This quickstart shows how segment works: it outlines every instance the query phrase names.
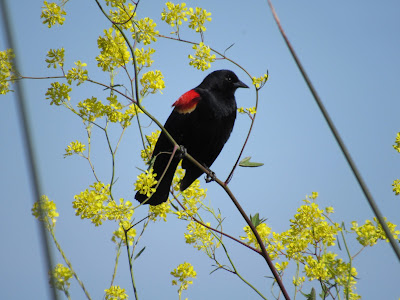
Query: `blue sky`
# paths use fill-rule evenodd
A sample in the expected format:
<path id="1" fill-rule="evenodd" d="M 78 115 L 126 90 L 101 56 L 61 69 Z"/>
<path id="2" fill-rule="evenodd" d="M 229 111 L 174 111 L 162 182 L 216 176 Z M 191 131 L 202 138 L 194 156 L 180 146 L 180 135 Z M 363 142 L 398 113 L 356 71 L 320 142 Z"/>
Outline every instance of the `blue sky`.
<path id="1" fill-rule="evenodd" d="M 255 169 L 237 169 L 230 186 L 248 214 L 260 213 L 275 232 L 286 230 L 302 199 L 314 191 L 319 192 L 318 202 L 322 207 L 333 206 L 335 222 L 344 221 L 348 229 L 352 220 L 362 223 L 373 215 L 289 53 L 278 31 L 265 1 L 188 1 L 187 6 L 200 6 L 211 12 L 213 20 L 207 27 L 205 42 L 221 52 L 234 43 L 226 54 L 256 77 L 268 71 L 271 78 L 261 91 L 256 125 L 244 154 L 264 163 L 263 167 Z M 393 223 L 400 224 L 400 201 L 392 191 L 391 183 L 399 177 L 400 155 L 391 147 L 400 128 L 399 115 L 400 107 L 399 72 L 400 66 L 399 17 L 400 3 L 396 1 L 368 1 L 343 2 L 307 1 L 275 1 L 275 7 L 285 30 L 384 215 Z M 94 182 L 89 165 L 77 157 L 63 159 L 64 148 L 73 140 L 85 141 L 86 135 L 82 122 L 74 115 L 59 107 L 50 106 L 44 95 L 52 80 L 32 80 L 24 82 L 44 193 L 56 202 L 60 214 L 56 229 L 58 240 L 94 299 L 100 299 L 110 283 L 116 249 L 110 238 L 117 225 L 112 223 L 96 228 L 87 221 L 75 216 L 72 206 L 73 197 Z M 3 195 L 0 223 L 4 243 L 0 250 L 1 276 L 0 287 L 4 299 L 47 298 L 47 278 L 42 266 L 37 223 L 31 215 L 32 197 L 29 186 L 18 118 L 12 93 L 0 98 L 1 184 Z M 22 72 L 25 76 L 56 76 L 58 72 L 46 67 L 45 56 L 50 48 L 64 47 L 66 51 L 66 69 L 72 68 L 74 61 L 80 60 L 88 64 L 89 77 L 107 83 L 107 78 L 96 65 L 97 37 L 109 26 L 93 1 L 71 1 L 66 5 L 67 19 L 64 26 L 49 29 L 39 20 L 42 1 L 9 1 Z M 141 245 L 147 249 L 134 266 L 140 299 L 174 299 L 177 295 L 168 272 L 184 261 L 190 261 L 199 275 L 184 297 L 191 299 L 258 299 L 257 295 L 231 274 L 221 271 L 209 275 L 213 264 L 204 254 L 185 244 L 183 236 L 186 224 L 171 217 L 168 222 L 151 223 Z M 156 50 L 154 69 L 161 69 L 165 77 L 166 87 L 162 94 L 153 95 L 145 100 L 146 107 L 163 123 L 171 112 L 171 104 L 183 93 L 199 84 L 209 71 L 226 68 L 231 69 L 247 84 L 252 84 L 244 72 L 225 61 L 216 61 L 210 70 L 202 73 L 188 65 L 187 55 L 192 52 L 190 46 L 160 39 L 154 46 Z M 357 292 L 365 299 L 398 299 L 400 292 L 398 281 L 400 273 L 399 263 L 389 245 L 383 241 L 372 248 L 364 250 L 353 262 L 358 272 Z M 140 144 L 137 129 L 131 126 L 122 141 L 116 163 L 118 181 L 115 190 L 118 198 L 133 199 L 133 182 L 144 166 L 139 157 Z M 242 247 L 226 241 L 241 273 L 270 298 L 270 273 L 262 258 Z M 212 168 L 219 178 L 226 178 L 237 156 L 249 126 L 249 118 L 239 115 L 232 136 Z M 233 235 L 242 235 L 245 224 L 229 199 L 215 183 L 207 184 L 201 179 L 214 208 L 220 208 L 225 217 L 224 228 Z M 110 175 L 110 161 L 103 134 L 93 130 L 93 160 L 101 177 L 108 182 Z M 150 16 L 159 26 L 160 33 L 167 34 L 171 31 L 159 18 L 165 2 L 142 0 L 138 12 L 139 17 Z M 93 95 L 104 97 L 104 90 L 94 85 L 86 84 L 75 89 L 71 95 L 73 104 Z M 135 299 L 130 285 L 126 254 L 122 251 L 117 283 L 128 290 L 131 299 Z M 242 89 L 236 93 L 238 106 L 254 106 L 254 91 Z M 82 299 L 83 295 L 74 281 L 71 288 L 73 299 Z M 352 236 L 348 236 L 348 242 L 353 255 L 360 247 Z M 181 36 L 198 42 L 198 38 L 185 28 Z M 155 129 L 154 123 L 146 122 L 148 134 Z M 146 208 L 134 213 L 137 219 L 146 214 Z M 292 274 L 288 274 L 284 282 L 290 288 Z M 1 31 L 0 50 L 5 48 L 4 36 Z M 56 253 L 57 263 L 63 261 Z M 336 250 L 345 258 L 344 251 Z"/>

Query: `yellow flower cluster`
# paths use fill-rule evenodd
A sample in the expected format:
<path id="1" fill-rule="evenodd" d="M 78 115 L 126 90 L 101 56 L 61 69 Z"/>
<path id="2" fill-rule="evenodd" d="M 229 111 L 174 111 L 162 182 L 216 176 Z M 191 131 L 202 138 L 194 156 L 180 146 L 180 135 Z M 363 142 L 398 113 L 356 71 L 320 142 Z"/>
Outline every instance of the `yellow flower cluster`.
<path id="1" fill-rule="evenodd" d="M 238 112 L 242 114 L 245 114 L 252 115 L 256 114 L 256 108 L 254 107 L 247 108 L 241 107 L 239 109 L 238 107 Z"/>
<path id="2" fill-rule="evenodd" d="M 264 86 L 268 79 L 268 74 L 264 74 L 263 76 L 259 77 L 253 77 L 252 80 L 253 84 L 256 88 L 258 90 L 262 88 Z"/>
<path id="3" fill-rule="evenodd" d="M 337 223 L 327 222 L 328 215 L 334 212 L 333 207 L 328 207 L 323 210 L 314 202 L 319 194 L 314 192 L 304 200 L 305 204 L 299 207 L 294 217 L 291 221 L 290 228 L 286 231 L 279 234 L 274 232 L 264 223 L 260 223 L 256 228 L 272 260 L 279 259 L 284 260 L 280 263 L 276 261 L 275 266 L 281 274 L 288 266 L 290 260 L 295 260 L 300 265 L 304 265 L 304 270 L 305 276 L 296 275 L 293 279 L 293 284 L 300 288 L 306 279 L 311 280 L 320 280 L 335 284 L 339 287 L 343 287 L 346 292 L 349 288 L 350 299 L 359 299 L 359 295 L 354 292 L 356 282 L 354 278 L 357 274 L 355 268 L 351 268 L 349 263 L 345 262 L 341 259 L 336 258 L 337 255 L 326 250 L 335 244 L 337 233 L 342 230 Z M 248 244 L 260 249 L 253 233 L 247 225 L 244 229 L 246 236 L 240 238 Z"/>
<path id="4" fill-rule="evenodd" d="M 189 8 L 189 12 L 188 14 L 190 17 L 190 21 L 189 28 L 193 29 L 197 32 L 202 32 L 206 31 L 206 27 L 204 25 L 206 21 L 211 21 L 211 13 L 208 12 L 204 9 L 197 7 L 196 6 L 195 11 L 193 8 Z"/>
<path id="5" fill-rule="evenodd" d="M 176 27 L 176 31 L 170 34 L 177 34 L 179 38 L 179 28 L 183 21 L 188 21 L 188 17 L 190 17 L 189 28 L 201 33 L 207 30 L 204 25 L 206 21 L 211 21 L 211 14 L 204 9 L 197 7 L 195 9 L 191 8 L 187 9 L 186 3 L 177 4 L 173 4 L 171 1 L 166 3 L 167 9 L 164 8 L 160 18 L 172 27 Z"/>
<path id="6" fill-rule="evenodd" d="M 78 84 L 78 86 L 88 79 L 88 71 L 84 69 L 82 69 L 88 65 L 86 63 L 82 63 L 79 59 L 77 62 L 75 62 L 76 67 L 75 67 L 68 71 L 67 75 L 66 76 L 68 84 L 71 85 L 72 81 L 74 81 L 78 80 L 77 86 Z"/>
<path id="7" fill-rule="evenodd" d="M 392 185 L 393 187 L 393 193 L 394 191 L 395 195 L 399 195 L 400 193 L 400 180 L 398 179 L 394 180 L 394 181 Z M 400 132 L 398 132 L 396 137 L 395 144 L 394 143 L 393 147 L 396 151 L 400 152 Z"/>
<path id="8" fill-rule="evenodd" d="M 104 30 L 104 36 L 102 37 L 100 36 L 97 41 L 100 54 L 96 58 L 99 67 L 101 67 L 104 72 L 111 72 L 115 69 L 126 65 L 131 59 L 126 42 L 125 42 L 124 38 L 119 31 L 109 28 L 108 30 Z"/>
<path id="9" fill-rule="evenodd" d="M 135 19 L 136 15 L 135 10 L 135 5 L 131 3 L 126 4 L 124 0 L 117 0 L 111 1 L 107 0 L 107 5 L 117 9 L 113 10 L 110 10 L 109 17 L 113 22 L 124 29 L 129 30 L 132 34 L 132 38 L 146 45 L 156 41 L 156 37 L 159 33 L 156 29 L 156 24 L 151 18 L 147 17 L 139 20 Z"/>
<path id="10" fill-rule="evenodd" d="M 46 99 L 51 99 L 50 105 L 56 104 L 54 105 L 58 106 L 64 104 L 65 102 L 70 100 L 69 92 L 73 91 L 72 90 L 69 86 L 63 83 L 61 84 L 58 82 L 53 82 L 52 84 L 51 82 L 51 86 L 47 91 L 45 95 L 46 95 Z"/>
<path id="11" fill-rule="evenodd" d="M 15 56 L 15 55 L 12 49 L 6 49 L 8 50 L 0 51 L 0 94 L 5 94 L 9 92 L 10 91 L 9 86 L 10 81 L 13 82 L 15 72 L 12 64 L 12 60 Z"/>
<path id="12" fill-rule="evenodd" d="M 105 0 L 107 6 L 116 7 L 122 7 L 126 2 L 126 0 Z"/>
<path id="13" fill-rule="evenodd" d="M 360 227 L 356 221 L 352 221 L 352 226 L 351 230 L 357 234 L 357 239 L 359 243 L 363 246 L 372 246 L 376 244 L 378 240 L 384 240 L 389 241 L 382 227 L 374 216 L 373 221 L 369 220 L 366 220 L 365 224 Z M 398 226 L 390 222 L 386 222 L 390 231 L 393 235 L 395 239 L 399 240 L 400 231 L 395 229 Z M 386 217 L 385 220 L 386 221 Z"/>
<path id="14" fill-rule="evenodd" d="M 105 289 L 105 299 L 108 300 L 124 300 L 128 299 L 128 295 L 126 294 L 125 289 L 121 288 L 119 287 L 121 286 L 112 286 L 108 289 Z"/>
<path id="15" fill-rule="evenodd" d="M 98 101 L 96 97 L 92 97 L 79 102 L 77 106 L 79 109 L 79 115 L 83 118 L 81 119 L 86 120 L 90 122 L 94 122 L 97 118 L 101 118 L 104 114 L 103 106 L 104 108 L 104 106 L 101 101 Z"/>
<path id="16" fill-rule="evenodd" d="M 123 198 L 119 199 L 119 203 L 118 205 L 116 201 L 111 201 L 106 204 L 108 205 L 103 208 L 104 214 L 107 218 L 109 220 L 123 220 L 127 219 L 127 220 L 131 219 L 134 211 L 132 205 L 133 204 L 129 201 L 125 201 L 125 203 Z"/>
<path id="17" fill-rule="evenodd" d="M 69 289 L 70 285 L 69 279 L 71 279 L 73 275 L 72 271 L 67 267 L 63 266 L 63 264 L 58 264 L 51 273 L 49 271 L 49 275 L 53 277 L 54 279 L 55 288 L 62 291 L 66 291 Z M 52 283 L 51 279 L 49 283 Z"/>
<path id="18" fill-rule="evenodd" d="M 56 210 L 56 206 L 55 202 L 51 200 L 50 202 L 49 198 L 45 195 L 42 195 L 39 201 L 35 202 L 32 209 L 32 213 L 38 220 L 46 222 L 45 223 L 47 228 L 49 229 L 54 228 L 56 222 L 56 218 L 60 215 L 59 214 Z M 39 209 L 39 205 L 41 206 L 42 212 L 42 218 L 41 218 Z M 40 204 L 39 203 L 40 200 Z"/>
<path id="19" fill-rule="evenodd" d="M 153 169 L 149 169 L 151 170 L 146 170 L 145 173 L 141 173 L 137 178 L 137 181 L 134 183 L 135 187 L 135 191 L 139 191 L 140 193 L 145 195 L 149 197 L 154 193 L 156 189 L 155 187 L 157 183 L 157 180 L 155 179 L 156 173 L 153 173 Z"/>
<path id="20" fill-rule="evenodd" d="M 400 193 L 400 181 L 398 178 L 396 181 L 395 179 L 392 185 L 393 187 L 393 192 L 395 192 L 395 195 L 399 195 Z"/>
<path id="21" fill-rule="evenodd" d="M 153 132 L 149 135 L 147 135 L 145 136 L 148 143 L 145 150 L 141 150 L 141 157 L 145 162 L 149 161 L 150 157 L 151 157 L 154 150 L 155 145 L 161 132 L 160 130 L 155 130 L 157 131 Z"/>
<path id="22" fill-rule="evenodd" d="M 181 299 L 181 294 L 183 290 L 187 290 L 189 285 L 189 284 L 193 284 L 193 281 L 188 279 L 192 278 L 196 278 L 197 274 L 193 267 L 190 263 L 184 262 L 184 263 L 179 265 L 170 273 L 172 276 L 176 278 L 177 279 L 172 280 L 172 285 L 178 285 L 178 281 L 180 285 L 180 286 L 178 290 L 179 295 L 179 299 Z"/>
<path id="23" fill-rule="evenodd" d="M 140 90 L 140 94 L 143 98 L 144 97 L 151 93 L 152 94 L 156 93 L 158 90 L 161 94 L 163 92 L 161 91 L 165 88 L 165 84 L 163 79 L 164 77 L 159 69 L 155 71 L 150 71 L 143 74 L 141 79 L 140 80 L 141 86 L 142 84 L 142 89 Z"/>
<path id="24" fill-rule="evenodd" d="M 337 259 L 337 254 L 329 252 L 323 254 L 317 259 L 312 256 L 307 256 L 305 260 L 305 264 L 304 269 L 306 275 L 310 280 L 317 280 L 328 281 L 333 280 L 339 286 L 343 286 L 346 292 L 347 288 L 349 291 L 349 299 L 355 300 L 361 298 L 358 294 L 354 293 L 355 286 L 356 282 L 354 278 L 357 276 L 357 272 L 355 268 L 351 267 L 349 263 L 345 263 L 342 259 Z"/>
<path id="25" fill-rule="evenodd" d="M 171 26 L 172 27 L 176 26 L 178 28 L 181 24 L 182 26 L 182 21 L 186 21 L 188 20 L 186 16 L 187 14 L 187 8 L 185 3 L 177 4 L 176 5 L 171 2 L 166 2 L 167 10 L 164 8 L 162 13 L 161 14 L 161 19 Z"/>
<path id="26" fill-rule="evenodd" d="M 138 20 L 136 24 L 137 30 L 132 36 L 135 40 L 137 38 L 138 43 L 139 42 L 143 42 L 144 45 L 147 45 L 157 40 L 156 37 L 158 35 L 159 31 L 155 30 L 156 24 L 153 20 L 147 17 L 143 19 Z"/>
<path id="27" fill-rule="evenodd" d="M 195 52 L 194 56 L 192 55 L 187 56 L 190 60 L 189 65 L 190 65 L 198 69 L 203 71 L 209 69 L 211 66 L 211 62 L 215 61 L 216 57 L 213 53 L 213 55 L 210 54 L 211 49 L 202 42 L 200 42 L 199 45 L 193 45 L 193 49 L 197 51 Z"/>
<path id="28" fill-rule="evenodd" d="M 125 220 L 119 223 L 119 228 L 115 231 L 113 233 L 111 240 L 118 245 L 122 240 L 123 245 L 126 245 L 128 241 L 128 245 L 132 247 L 134 239 L 136 236 L 136 230 L 135 228 L 131 228 L 131 224 L 129 221 Z M 127 231 L 126 237 L 125 235 L 125 231 Z"/>
<path id="29" fill-rule="evenodd" d="M 158 219 L 157 218 L 160 220 L 163 219 L 165 223 L 167 220 L 166 221 L 167 214 L 171 212 L 171 207 L 169 201 L 165 202 L 155 206 L 151 205 L 149 205 L 149 212 L 150 220 L 154 221 L 155 223 Z"/>
<path id="30" fill-rule="evenodd" d="M 183 199 L 182 203 L 185 209 L 177 211 L 175 213 L 179 219 L 188 220 L 197 213 L 200 207 L 204 206 L 203 201 L 206 196 L 206 189 L 200 188 L 200 182 L 197 178 L 185 191 L 181 192 Z M 173 181 L 173 189 L 178 192 L 180 189 L 180 183 L 184 176 L 185 172 L 180 163 L 175 173 Z"/>
<path id="31" fill-rule="evenodd" d="M 85 100 L 78 103 L 77 106 L 79 109 L 79 114 L 82 118 L 82 119 L 90 122 L 94 122 L 97 118 L 101 118 L 105 115 L 109 121 L 114 123 L 118 122 L 124 128 L 130 125 L 132 119 L 136 114 L 136 108 L 134 104 L 129 105 L 127 109 L 117 100 L 117 96 L 115 94 L 107 97 L 109 104 L 107 105 L 104 104 L 99 100 L 95 97 L 89 98 Z M 141 112 L 141 110 L 137 108 L 138 112 Z"/>
<path id="32" fill-rule="evenodd" d="M 102 224 L 103 220 L 119 220 L 117 221 L 129 220 L 133 214 L 133 210 L 132 203 L 129 201 L 124 202 L 124 200 L 120 199 L 118 204 L 114 201 L 110 199 L 110 186 L 100 182 L 96 182 L 87 189 L 79 194 L 74 196 L 73 207 L 75 210 L 76 215 L 81 217 L 81 219 L 90 219 L 92 223 L 98 226 Z"/>
<path id="33" fill-rule="evenodd" d="M 86 150 L 85 147 L 85 145 L 76 140 L 75 142 L 71 142 L 67 147 L 65 150 L 66 152 L 64 155 L 64 157 L 70 156 L 74 154 L 77 154 L 82 156 L 82 152 Z"/>
<path id="34" fill-rule="evenodd" d="M 206 195 L 206 190 L 200 187 L 200 182 L 197 178 L 186 190 L 182 192 L 183 198 L 183 206 L 184 206 L 186 210 L 184 211 L 178 211 L 177 214 L 180 219 L 184 216 L 188 218 L 195 215 L 198 211 L 199 208 L 204 205 L 202 201 L 205 199 Z M 180 213 L 184 214 L 180 216 L 179 213 Z"/>
<path id="35" fill-rule="evenodd" d="M 143 48 L 139 49 L 140 48 L 135 48 L 134 54 L 135 53 L 136 60 L 139 66 L 139 71 L 144 67 L 150 67 L 154 61 L 151 59 L 151 55 L 155 53 L 155 49 L 151 48 L 144 50 Z"/>
<path id="36" fill-rule="evenodd" d="M 305 276 L 297 276 L 299 277 L 293 276 L 292 282 L 295 287 L 301 287 L 305 281 Z"/>
<path id="37" fill-rule="evenodd" d="M 48 63 L 48 68 L 52 67 L 55 69 L 59 66 L 62 68 L 64 64 L 64 60 L 65 50 L 64 48 L 59 48 L 61 49 L 50 49 L 46 55 L 47 57 L 45 61 Z"/>
<path id="38" fill-rule="evenodd" d="M 187 244 L 192 244 L 195 249 L 199 250 L 203 250 L 209 257 L 214 251 L 214 247 L 220 247 L 217 242 L 216 246 L 214 241 L 215 237 L 214 237 L 209 229 L 194 221 L 191 221 L 187 226 L 188 233 L 183 233 Z M 210 226 L 210 223 L 206 223 L 207 226 Z"/>
<path id="39" fill-rule="evenodd" d="M 289 259 L 293 258 L 297 259 L 301 259 L 303 254 L 309 247 L 321 249 L 335 245 L 336 240 L 336 236 L 341 229 L 338 223 L 331 224 L 326 221 L 324 210 L 320 209 L 315 202 L 310 201 L 310 199 L 315 200 L 317 195 L 315 194 L 308 199 L 303 200 L 306 204 L 301 206 L 297 211 L 298 212 L 291 221 L 291 228 L 278 236 L 276 236 L 286 249 L 286 255 Z"/>
<path id="40" fill-rule="evenodd" d="M 44 1 L 44 5 L 42 8 L 41 18 L 44 19 L 42 23 L 47 25 L 50 29 L 53 25 L 57 24 L 61 25 L 64 23 L 65 19 L 63 16 L 67 15 L 65 11 L 62 7 L 55 3 L 49 3 L 46 1 Z"/>
<path id="41" fill-rule="evenodd" d="M 395 144 L 394 143 L 393 147 L 396 151 L 400 152 L 400 132 L 398 132 L 396 137 Z"/>
<path id="42" fill-rule="evenodd" d="M 242 229 L 245 231 L 246 235 L 245 237 L 239 237 L 243 240 L 248 240 L 245 242 L 249 245 L 251 245 L 255 246 L 255 248 L 260 250 L 261 249 L 259 244 L 258 243 L 254 234 L 251 230 L 250 226 L 246 226 Z M 260 223 L 256 228 L 257 231 L 265 245 L 269 242 L 269 236 L 271 232 L 271 228 L 266 225 L 265 223 Z"/>
<path id="43" fill-rule="evenodd" d="M 116 10 L 110 10 L 110 12 L 109 16 L 112 21 L 120 26 L 124 29 L 131 29 L 133 26 L 133 21 L 131 21 L 135 18 L 136 14 L 134 11 L 135 9 L 135 5 L 129 2 L 127 6 L 125 3 L 118 3 L 118 5 L 114 5 L 116 4 L 114 3 L 111 4 L 112 7 L 116 7 Z"/>
<path id="44" fill-rule="evenodd" d="M 275 267 L 278 272 L 280 272 L 284 271 L 287 267 L 289 263 L 287 261 L 283 261 L 282 263 L 277 262 L 275 263 Z"/>

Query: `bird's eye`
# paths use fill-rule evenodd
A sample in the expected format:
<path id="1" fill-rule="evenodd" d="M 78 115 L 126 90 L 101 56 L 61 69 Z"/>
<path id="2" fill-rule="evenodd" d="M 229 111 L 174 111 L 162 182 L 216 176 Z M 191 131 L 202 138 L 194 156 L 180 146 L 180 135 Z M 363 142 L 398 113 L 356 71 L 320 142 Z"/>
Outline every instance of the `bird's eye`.
<path id="1" fill-rule="evenodd" d="M 227 76 L 226 80 L 227 79 L 230 83 L 232 81 L 232 77 L 231 76 Z"/>

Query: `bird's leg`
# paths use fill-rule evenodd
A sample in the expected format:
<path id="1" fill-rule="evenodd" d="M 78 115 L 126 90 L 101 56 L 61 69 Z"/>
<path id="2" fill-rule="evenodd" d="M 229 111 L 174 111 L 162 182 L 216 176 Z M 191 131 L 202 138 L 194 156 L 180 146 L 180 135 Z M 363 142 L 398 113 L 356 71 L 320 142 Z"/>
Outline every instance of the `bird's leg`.
<path id="1" fill-rule="evenodd" d="M 205 179 L 206 183 L 208 183 L 214 181 L 215 181 L 216 177 L 215 173 L 211 170 L 204 164 L 202 165 L 207 169 L 209 173 L 206 175 Z"/>
<path id="2" fill-rule="evenodd" d="M 182 145 L 179 146 L 178 157 L 179 159 L 183 159 L 185 156 L 187 152 L 187 149 Z"/>

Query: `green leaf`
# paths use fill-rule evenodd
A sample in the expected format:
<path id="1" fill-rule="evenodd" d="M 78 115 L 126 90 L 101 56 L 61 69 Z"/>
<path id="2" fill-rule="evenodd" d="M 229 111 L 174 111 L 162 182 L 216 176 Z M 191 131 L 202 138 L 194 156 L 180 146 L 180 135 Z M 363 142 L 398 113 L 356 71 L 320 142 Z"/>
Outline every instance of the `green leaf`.
<path id="1" fill-rule="evenodd" d="M 264 218 L 260 219 L 259 217 L 259 213 L 256 213 L 253 217 L 250 213 L 250 219 L 253 225 L 256 227 L 260 224 L 265 222 L 267 219 Z"/>
<path id="2" fill-rule="evenodd" d="M 134 258 L 135 261 L 141 254 L 142 254 L 146 247 L 143 247 L 136 255 Z"/>
<path id="3" fill-rule="evenodd" d="M 239 166 L 244 167 L 257 167 L 265 165 L 263 163 L 253 162 L 250 161 L 251 157 L 246 157 L 239 162 Z"/>
<path id="4" fill-rule="evenodd" d="M 312 288 L 310 293 L 308 294 L 304 293 L 301 291 L 300 290 L 301 294 L 303 294 L 306 298 L 306 300 L 316 300 L 316 293 L 314 288 Z"/>

